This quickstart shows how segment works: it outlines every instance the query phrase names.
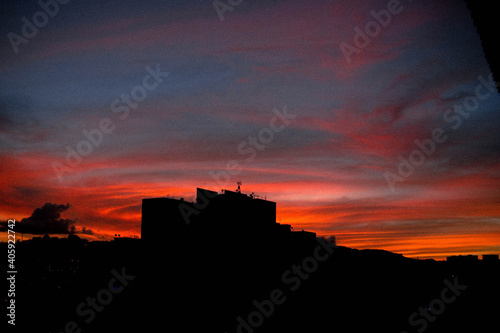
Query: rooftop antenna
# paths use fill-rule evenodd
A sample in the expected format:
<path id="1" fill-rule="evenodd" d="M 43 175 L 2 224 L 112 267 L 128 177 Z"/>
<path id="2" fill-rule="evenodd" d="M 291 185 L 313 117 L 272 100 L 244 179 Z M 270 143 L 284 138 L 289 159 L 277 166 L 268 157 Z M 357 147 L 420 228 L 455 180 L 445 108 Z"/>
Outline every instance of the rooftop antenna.
<path id="1" fill-rule="evenodd" d="M 236 191 L 236 192 L 241 193 L 241 188 L 240 187 L 242 184 L 241 180 L 238 180 L 237 183 L 238 187 Z"/>

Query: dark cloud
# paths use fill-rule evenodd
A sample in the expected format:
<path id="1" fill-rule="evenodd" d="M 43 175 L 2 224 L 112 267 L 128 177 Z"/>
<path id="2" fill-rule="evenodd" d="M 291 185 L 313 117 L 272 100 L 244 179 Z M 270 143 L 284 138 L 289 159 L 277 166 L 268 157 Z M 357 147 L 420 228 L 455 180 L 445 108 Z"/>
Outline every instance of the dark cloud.
<path id="1" fill-rule="evenodd" d="M 91 235 L 95 234 L 94 233 L 91 229 L 88 229 L 84 227 L 82 227 L 82 230 L 75 232 L 77 233 Z"/>
<path id="2" fill-rule="evenodd" d="M 30 217 L 24 218 L 16 224 L 15 228 L 16 232 L 32 234 L 73 234 L 77 233 L 86 234 L 93 234 L 93 231 L 84 227 L 81 230 L 77 231 L 75 225 L 77 219 L 62 219 L 61 214 L 70 208 L 70 204 L 61 205 L 50 203 L 46 203 L 43 207 L 35 209 Z M 7 222 L 0 222 L 0 231 L 7 231 Z"/>

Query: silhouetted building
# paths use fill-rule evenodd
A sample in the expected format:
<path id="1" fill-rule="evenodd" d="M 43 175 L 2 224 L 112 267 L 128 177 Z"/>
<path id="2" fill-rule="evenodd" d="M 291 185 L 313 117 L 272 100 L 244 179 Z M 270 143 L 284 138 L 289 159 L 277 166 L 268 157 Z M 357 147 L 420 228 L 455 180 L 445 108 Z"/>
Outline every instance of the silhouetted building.
<path id="1" fill-rule="evenodd" d="M 447 257 L 447 261 L 450 262 L 461 264 L 473 263 L 478 262 L 478 256 L 476 255 L 460 255 L 456 256 L 449 256 Z"/>
<path id="2" fill-rule="evenodd" d="M 179 207 L 184 201 L 171 198 L 153 198 L 151 199 L 142 199 L 142 206 L 141 239 L 147 242 L 152 241 L 156 241 L 162 238 L 164 239 L 170 237 L 175 236 L 185 231 L 187 225 L 183 218 Z M 188 203 L 189 207 L 192 207 L 193 203 Z"/>
<path id="3" fill-rule="evenodd" d="M 238 192 L 223 190 L 222 194 L 198 188 L 195 207 L 201 212 L 197 215 L 206 223 L 210 222 L 212 228 L 221 228 L 224 230 L 240 231 L 244 229 L 246 232 L 270 230 L 276 224 L 276 203 L 271 201 L 260 199 Z"/>
<path id="4" fill-rule="evenodd" d="M 140 240 L 140 238 L 136 237 L 123 237 L 117 236 L 119 237 L 114 237 L 114 240 L 115 244 L 124 245 L 130 245 L 139 244 Z"/>
<path id="5" fill-rule="evenodd" d="M 159 198 L 143 199 L 142 210 L 141 238 L 147 242 L 153 242 L 161 240 L 176 239 L 180 236 L 194 235 L 202 233 L 211 237 L 237 237 L 242 240 L 284 239 L 310 240 L 315 238 L 317 234 L 310 232 L 293 232 L 290 225 L 276 223 L 276 203 L 250 195 L 243 194 L 239 190 L 235 191 L 223 190 L 219 193 L 197 187 L 196 198 L 195 202 L 188 202 L 183 199 L 165 198 Z"/>
<path id="6" fill-rule="evenodd" d="M 484 255 L 482 256 L 482 260 L 485 262 L 493 262 L 495 263 L 500 262 L 498 254 L 487 254 L 489 255 Z"/>
<path id="7" fill-rule="evenodd" d="M 295 242 L 312 242 L 316 240 L 316 235 L 315 233 L 302 230 L 300 231 L 296 231 L 292 233 L 292 240 Z"/>

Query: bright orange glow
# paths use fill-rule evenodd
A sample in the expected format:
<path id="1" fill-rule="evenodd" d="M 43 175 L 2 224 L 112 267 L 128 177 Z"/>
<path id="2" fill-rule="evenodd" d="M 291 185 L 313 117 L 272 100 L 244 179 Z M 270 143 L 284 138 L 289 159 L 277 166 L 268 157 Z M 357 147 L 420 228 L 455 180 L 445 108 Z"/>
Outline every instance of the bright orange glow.
<path id="1" fill-rule="evenodd" d="M 492 186 L 488 175 L 480 175 L 469 178 L 442 181 L 443 185 L 458 189 L 444 196 L 440 191 L 428 192 L 428 197 L 415 196 L 385 200 L 373 196 L 362 187 L 353 188 L 346 182 L 329 183 L 322 178 L 315 180 L 313 171 L 294 169 L 279 170 L 262 168 L 251 170 L 262 174 L 291 174 L 295 176 L 307 175 L 312 180 L 287 182 L 245 182 L 242 187 L 244 193 L 253 193 L 277 202 L 277 222 L 292 225 L 296 231 L 302 229 L 315 232 L 321 236 L 336 236 L 340 245 L 361 249 L 373 248 L 382 249 L 412 257 L 442 259 L 449 255 L 464 254 L 483 254 L 500 252 L 500 212 L 498 203 L 487 196 L 488 187 Z M 15 218 L 19 221 L 31 214 L 34 208 L 42 206 L 45 201 L 62 203 L 60 197 L 71 204 L 71 208 L 63 214 L 65 218 L 77 219 L 78 224 L 92 230 L 94 234 L 81 236 L 90 240 L 111 240 L 116 233 L 125 236 L 140 235 L 141 203 L 143 198 L 169 196 L 194 201 L 195 189 L 198 186 L 220 191 L 218 184 L 208 182 L 200 184 L 201 180 L 188 182 L 172 181 L 161 184 L 151 181 L 136 182 L 123 180 L 112 183 L 103 178 L 88 178 L 84 185 L 52 187 L 53 193 L 44 200 L 28 201 L 13 199 L 0 204 L 2 219 Z M 42 178 L 35 170 L 25 170 L 5 164 L 1 184 L 8 189 L 14 182 L 18 186 L 25 186 Z M 472 198 L 467 194 L 474 190 L 474 184 L 480 184 L 484 198 L 478 193 L 476 198 Z M 42 157 L 26 156 L 29 161 L 37 159 L 36 163 L 47 163 Z M 469 187 L 469 192 L 457 191 L 463 187 Z M 347 175 L 327 175 L 341 179 Z M 22 235 L 25 240 L 34 235 Z M 6 240 L 6 235 L 2 235 L 2 240 Z"/>

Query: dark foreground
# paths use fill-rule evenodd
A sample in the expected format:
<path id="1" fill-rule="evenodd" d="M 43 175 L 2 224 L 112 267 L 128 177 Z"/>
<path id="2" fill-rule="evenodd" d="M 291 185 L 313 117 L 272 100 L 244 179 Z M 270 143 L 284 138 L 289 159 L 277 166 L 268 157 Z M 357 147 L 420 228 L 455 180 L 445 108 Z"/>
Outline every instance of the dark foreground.
<path id="1" fill-rule="evenodd" d="M 212 240 L 201 237 L 173 240 L 147 247 L 140 240 L 124 239 L 112 242 L 85 242 L 75 237 L 68 239 L 44 239 L 17 244 L 17 263 L 15 331 L 29 332 L 128 332 L 139 331 L 223 332 L 488 332 L 499 327 L 500 300 L 500 263 L 482 261 L 457 263 L 413 260 L 384 251 L 366 250 L 360 251 L 334 245 L 322 239 L 276 245 L 263 241 L 258 244 L 242 244 L 236 239 Z M 9 318 L 4 316 L 5 325 Z"/>

